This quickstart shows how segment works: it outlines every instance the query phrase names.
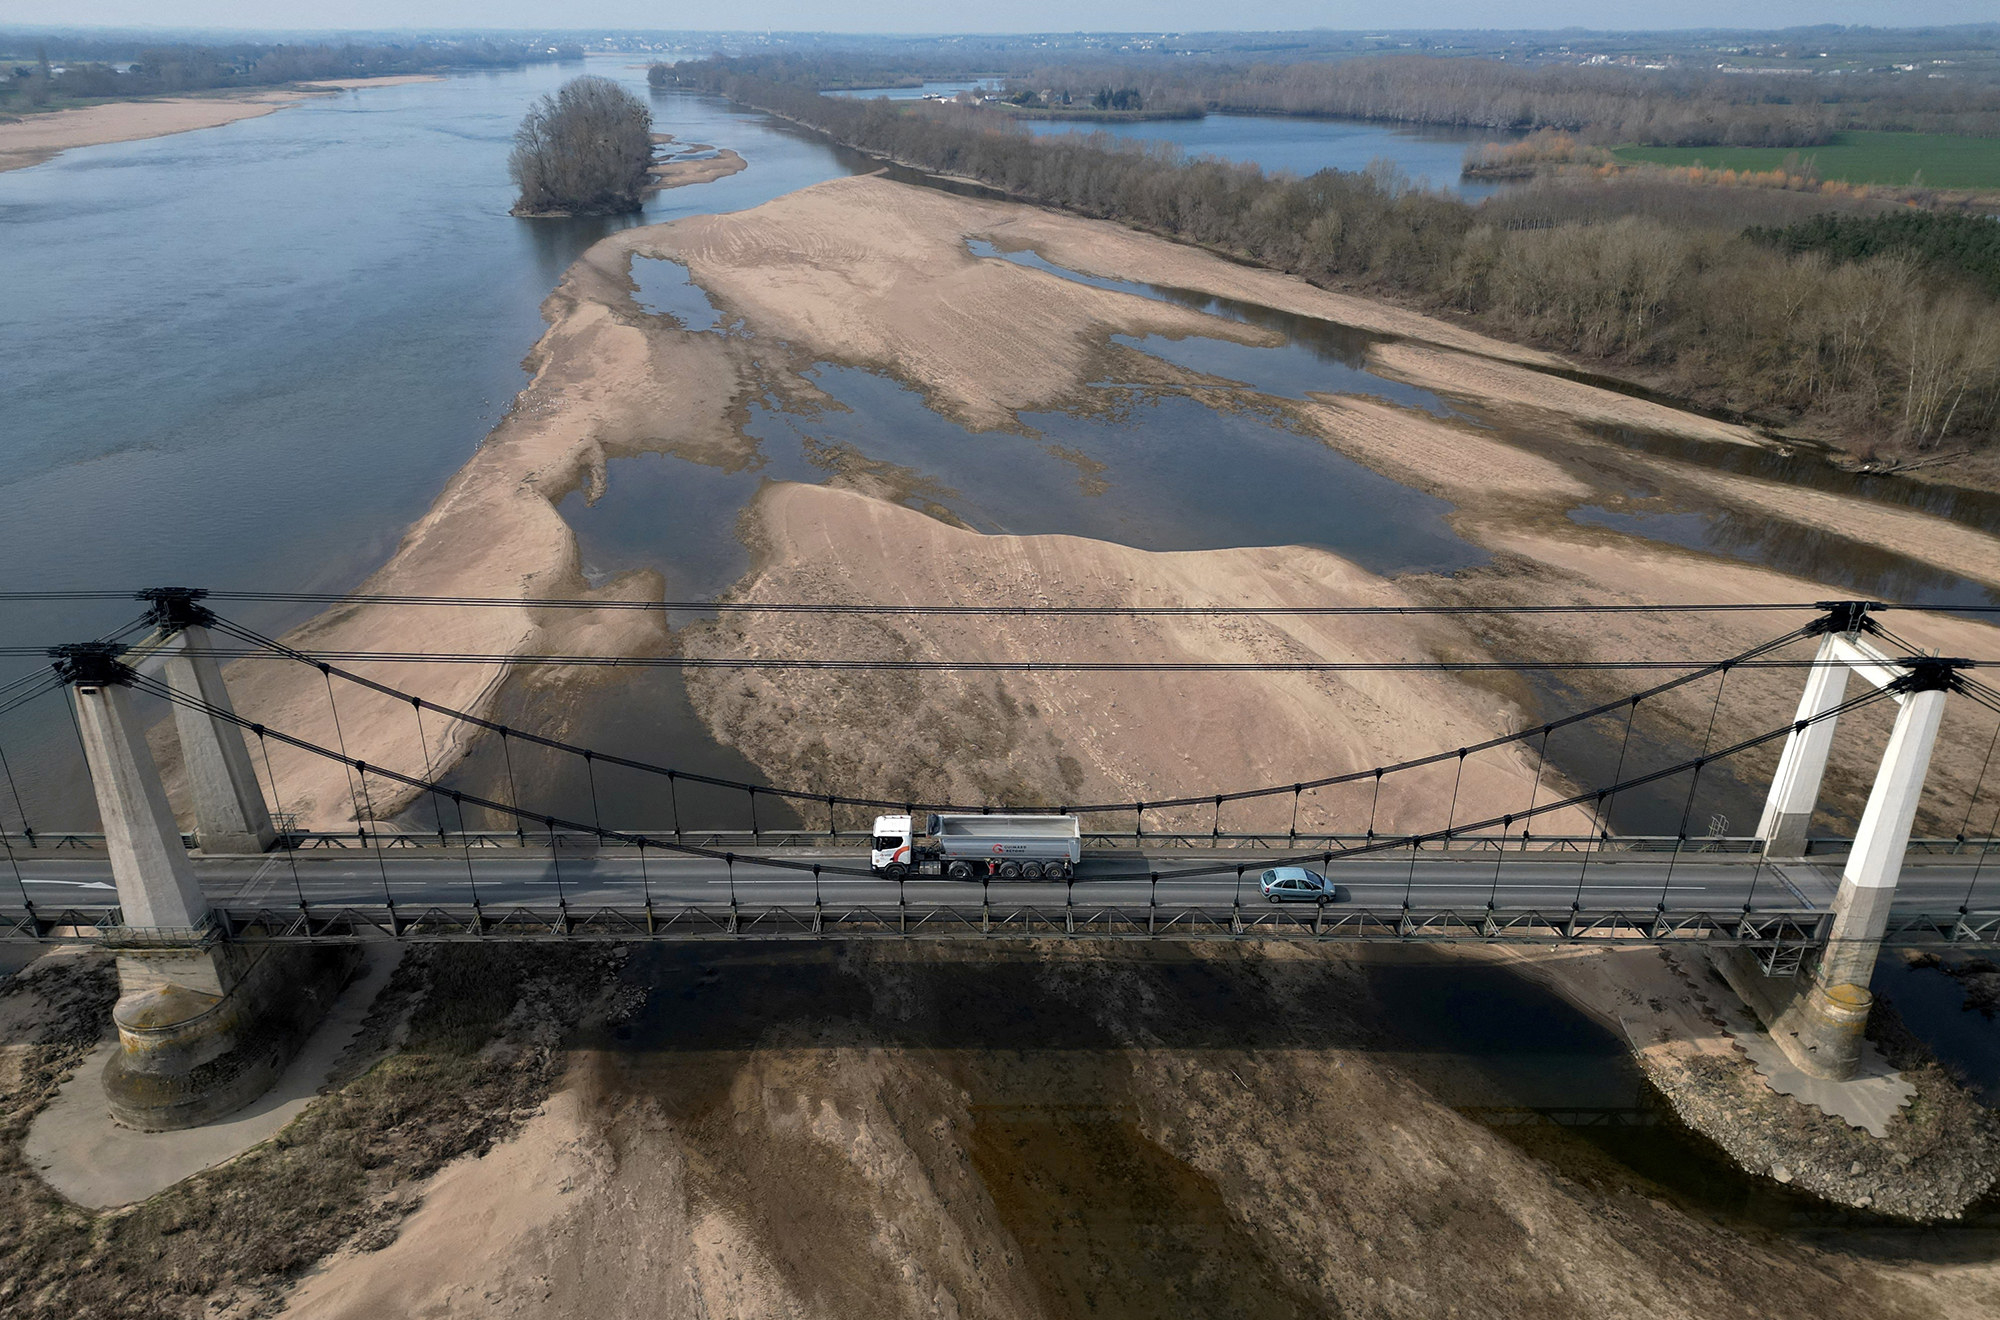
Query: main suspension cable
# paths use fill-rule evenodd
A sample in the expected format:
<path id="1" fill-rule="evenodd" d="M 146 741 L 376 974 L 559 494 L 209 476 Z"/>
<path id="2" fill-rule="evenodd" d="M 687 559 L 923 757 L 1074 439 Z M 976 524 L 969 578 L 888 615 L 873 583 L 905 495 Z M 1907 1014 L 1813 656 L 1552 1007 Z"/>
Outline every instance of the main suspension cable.
<path id="1" fill-rule="evenodd" d="M 745 855 L 631 832 L 612 830 L 548 814 L 534 814 L 477 795 L 461 793 L 462 800 L 527 821 L 632 846 L 644 845 L 733 864 L 737 861 L 800 873 L 819 866 L 838 874 L 873 877 L 872 869 L 840 867 L 776 857 Z M 1613 785 L 1544 804 L 1513 820 L 1560 811 L 1589 800 L 1653 783 L 1782 738 L 1822 720 L 1833 719 L 1891 695 L 1887 689 L 1871 689 L 1824 712 L 1742 740 L 1715 753 L 1694 758 Z M 149 677 L 133 674 L 129 680 L 137 689 L 363 773 L 371 772 L 421 793 L 441 787 L 412 775 L 356 761 L 330 748 L 250 721 Z M 1488 830 L 1508 817 L 1498 816 L 1443 830 L 1273 859 L 1267 865 L 1298 864 L 1364 855 L 1401 847 L 1417 850 L 1425 844 Z M 1217 863 L 1162 870 L 1162 878 L 1181 879 L 1228 873 L 1235 863 Z"/>
<path id="2" fill-rule="evenodd" d="M 696 782 L 734 791 L 769 793 L 789 801 L 834 801 L 841 805 L 893 810 L 990 811 L 1000 804 L 913 803 L 909 800 L 848 796 L 766 786 L 667 767 L 610 754 L 533 733 L 434 703 L 354 672 L 218 617 L 212 625 L 217 629 L 393 699 L 425 707 L 484 730 L 627 769 Z M 1381 774 L 1398 773 L 1485 751 L 1597 717 L 1631 703 L 1652 698 L 1730 668 L 1742 666 L 1812 633 L 1810 626 L 1803 626 L 1727 659 L 1707 664 L 1626 698 L 1487 739 L 1481 742 L 1400 762 L 1316 779 L 1220 794 L 1205 793 L 1155 801 L 1090 804 L 1058 808 L 1064 814 L 1095 814 L 1204 805 L 1220 800 L 1239 801 L 1354 782 Z M 1041 805 L 1018 809 L 1045 812 L 1051 808 Z"/>

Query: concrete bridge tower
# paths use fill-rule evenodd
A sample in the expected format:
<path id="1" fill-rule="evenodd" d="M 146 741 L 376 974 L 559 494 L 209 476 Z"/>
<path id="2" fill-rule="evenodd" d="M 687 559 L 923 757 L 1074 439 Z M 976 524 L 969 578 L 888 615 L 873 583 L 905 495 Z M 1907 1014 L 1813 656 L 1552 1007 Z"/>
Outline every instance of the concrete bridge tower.
<path id="1" fill-rule="evenodd" d="M 112 1115 L 128 1126 L 155 1131 L 195 1126 L 231 1112 L 263 1092 L 276 1078 L 346 980 L 358 956 L 353 948 L 247 948 L 229 943 L 208 910 L 132 700 L 133 671 L 117 644 L 84 643 L 52 651 L 73 703 L 106 838 L 123 923 L 106 942 L 116 951 L 121 993 L 113 1014 L 122 1046 L 104 1070 Z M 203 714 L 215 727 L 194 730 L 188 760 L 208 755 L 210 769 L 220 769 L 204 815 L 202 792 L 196 792 L 198 821 L 234 846 L 272 829 L 253 774 L 244 782 L 229 777 L 229 741 L 243 754 L 240 728 Z"/>
<path id="2" fill-rule="evenodd" d="M 1858 674 L 1895 698 L 1899 711 L 1839 882 L 1828 942 L 1804 987 L 1764 976 L 1754 960 L 1737 951 L 1722 963 L 1728 978 L 1794 1063 L 1815 1075 L 1842 1080 L 1853 1075 L 1859 1062 L 1873 994 L 1869 990 L 1949 691 L 1958 686 L 1958 661 L 1929 657 L 1891 659 L 1864 639 L 1872 629 L 1865 602 L 1836 603 L 1824 623 L 1824 635 L 1757 830 L 1769 859 L 1802 858 L 1835 730 L 1836 718 L 1850 673 Z"/>

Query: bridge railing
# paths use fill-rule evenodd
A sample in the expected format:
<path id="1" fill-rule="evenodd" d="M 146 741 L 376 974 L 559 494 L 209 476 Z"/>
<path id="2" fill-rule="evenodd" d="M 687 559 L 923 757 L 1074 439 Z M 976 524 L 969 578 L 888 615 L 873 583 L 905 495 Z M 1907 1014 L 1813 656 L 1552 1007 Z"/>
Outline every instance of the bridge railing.
<path id="1" fill-rule="evenodd" d="M 667 940 L 736 938 L 1003 937 L 1151 938 L 1423 943 L 1616 944 L 1686 943 L 1755 948 L 1774 971 L 1790 970 L 1825 938 L 1828 913 L 1808 911 L 1509 910 L 1387 907 L 1102 904 L 1066 902 L 858 903 L 821 901 L 784 903 L 579 905 L 454 903 L 399 906 L 353 902 L 220 908 L 211 926 L 196 932 L 133 932 L 122 926 L 116 907 L 0 908 L 0 939 L 91 942 L 113 946 L 227 939 L 250 943 L 350 942 L 384 938 L 429 941 L 502 939 Z M 1972 918 L 1905 918 L 1897 927 L 1904 942 L 1964 944 L 2000 941 L 2000 912 Z"/>
<path id="2" fill-rule="evenodd" d="M 262 942 L 346 942 L 377 938 L 440 941 L 500 938 L 634 940 L 650 939 L 941 936 L 1227 938 L 1454 943 L 1694 943 L 1805 950 L 1823 943 L 1828 914 L 1814 911 L 1703 911 L 1354 907 L 1348 905 L 1120 904 L 1062 902 L 807 902 L 620 905 L 310 903 L 216 909 L 212 925 L 197 932 L 132 932 L 121 926 L 116 907 L 74 906 L 28 912 L 0 907 L 0 930 L 88 941 L 174 943 L 177 937 Z M 1920 920 L 1908 923 L 1912 935 L 1924 935 L 1931 926 Z M 1979 927 L 1987 939 L 2000 932 L 2000 913 L 1993 928 Z"/>
<path id="3" fill-rule="evenodd" d="M 1817 910 L 1387 907 L 1075 902 L 1073 890 L 1064 901 L 844 902 L 839 901 L 585 904 L 371 903 L 225 904 L 199 930 L 161 931 L 127 928 L 116 905 L 0 906 L 0 942 L 81 942 L 108 947 L 176 947 L 225 939 L 249 943 L 342 943 L 386 938 L 430 942 L 498 940 L 672 940 L 920 937 L 925 938 L 1060 937 L 1612 946 L 1675 944 L 1750 948 L 1770 975 L 1793 975 L 1828 938 L 1832 914 Z M 2000 910 L 1897 914 L 1889 922 L 1885 941 L 1900 947 L 2000 947 Z"/>

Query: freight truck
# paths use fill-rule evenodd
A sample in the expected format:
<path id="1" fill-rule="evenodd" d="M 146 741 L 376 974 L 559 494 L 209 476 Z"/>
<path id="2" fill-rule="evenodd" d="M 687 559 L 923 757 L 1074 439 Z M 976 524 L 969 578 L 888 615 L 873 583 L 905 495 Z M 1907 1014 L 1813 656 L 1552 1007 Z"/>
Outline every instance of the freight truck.
<path id="1" fill-rule="evenodd" d="M 927 814 L 922 835 L 913 832 L 914 818 L 908 815 L 877 816 L 873 830 L 871 867 L 877 874 L 899 879 L 909 875 L 942 875 L 963 881 L 989 875 L 1005 879 L 1066 879 L 1072 877 L 1080 858 L 1080 822 L 1075 815 Z"/>

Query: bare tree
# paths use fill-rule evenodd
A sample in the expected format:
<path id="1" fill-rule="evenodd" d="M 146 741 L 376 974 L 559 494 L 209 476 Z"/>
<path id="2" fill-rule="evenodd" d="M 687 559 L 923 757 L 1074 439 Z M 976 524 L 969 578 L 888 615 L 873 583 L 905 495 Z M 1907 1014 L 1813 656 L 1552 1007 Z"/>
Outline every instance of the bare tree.
<path id="1" fill-rule="evenodd" d="M 532 107 L 517 132 L 508 170 L 521 192 L 512 212 L 517 215 L 586 215 L 626 213 L 640 209 L 652 158 L 650 111 L 642 101 L 611 80 L 593 75 L 576 78 Z"/>

